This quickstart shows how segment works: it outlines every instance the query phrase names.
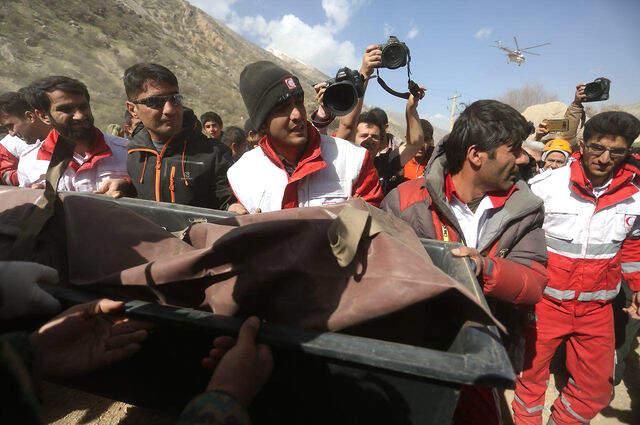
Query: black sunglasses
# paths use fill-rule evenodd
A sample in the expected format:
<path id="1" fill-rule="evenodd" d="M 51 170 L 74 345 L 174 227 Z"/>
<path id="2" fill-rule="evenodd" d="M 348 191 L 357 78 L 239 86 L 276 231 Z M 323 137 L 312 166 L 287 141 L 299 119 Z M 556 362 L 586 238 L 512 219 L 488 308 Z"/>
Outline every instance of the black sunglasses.
<path id="1" fill-rule="evenodd" d="M 132 103 L 137 104 L 141 104 L 154 109 L 162 109 L 168 101 L 174 106 L 179 106 L 183 104 L 183 96 L 178 93 L 174 94 L 161 96 L 150 96 L 146 98 L 131 101 Z"/>

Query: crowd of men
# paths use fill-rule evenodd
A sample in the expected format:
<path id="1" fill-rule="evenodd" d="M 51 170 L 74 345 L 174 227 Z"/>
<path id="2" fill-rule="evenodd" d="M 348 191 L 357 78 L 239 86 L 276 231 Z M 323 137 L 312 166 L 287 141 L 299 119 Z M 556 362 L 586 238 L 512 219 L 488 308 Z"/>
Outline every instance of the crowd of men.
<path id="1" fill-rule="evenodd" d="M 418 116 L 417 108 L 425 89 L 409 96 L 406 105 L 406 132 L 403 144 L 388 132 L 389 118 L 379 107 L 365 111 L 362 96 L 351 113 L 337 118 L 322 106 L 325 83 L 315 86 L 317 109 L 307 115 L 304 90 L 296 76 L 272 62 L 260 61 L 245 66 L 238 85 L 250 119 L 242 126 L 224 127 L 222 118 L 213 111 L 198 116 L 185 105 L 176 76 L 162 64 L 140 63 L 127 68 L 123 77 L 126 99 L 123 123 L 104 133 L 95 127 L 88 90 L 82 82 L 65 76 L 50 76 L 0 96 L 0 123 L 9 133 L 0 143 L 1 184 L 41 189 L 47 185 L 48 170 L 60 141 L 70 142 L 73 148 L 56 183 L 58 190 L 90 192 L 211 208 L 246 214 L 339 203 L 357 197 L 406 221 L 420 237 L 462 243 L 452 254 L 471 259 L 481 286 L 499 318 L 512 325 L 505 345 L 525 344 L 524 357 L 511 359 L 518 375 L 512 408 L 516 424 L 541 424 L 551 359 L 560 345 L 566 346 L 565 367 L 570 378 L 552 408 L 549 424 L 587 423 L 608 405 L 640 319 L 640 158 L 631 153 L 631 145 L 640 135 L 640 120 L 625 112 L 604 112 L 583 120 L 584 85 L 577 85 L 575 98 L 565 114 L 571 131 L 562 134 L 549 132 L 544 121 L 536 128 L 511 106 L 494 100 L 480 100 L 465 107 L 450 132 L 434 147 L 432 125 Z M 272 362 L 268 347 L 254 345 L 258 321 L 249 319 L 238 339 L 218 339 L 205 363 L 215 371 L 209 391 L 191 403 L 183 419 L 210 414 L 212 423 L 247 423 L 245 408 L 268 376 Z M 122 336 L 90 364 L 72 370 L 69 375 L 89 370 L 135 353 L 146 336 L 145 325 L 125 320 L 109 325 L 118 329 L 105 331 L 100 316 L 121 310 L 121 304 L 103 301 L 83 307 L 84 331 Z M 480 386 L 463 388 L 454 423 L 500 423 L 499 394 Z M 66 320 L 54 320 L 28 338 L 42 357 L 60 355 L 69 361 L 72 348 L 57 345 L 50 334 L 56 326 L 64 336 Z M 365 82 L 382 63 L 379 45 L 366 48 L 360 70 Z M 616 341 L 614 328 L 627 325 L 626 341 Z M 613 305 L 621 290 L 626 302 L 622 319 L 616 319 L 623 308 Z M 338 127 L 331 135 L 327 128 L 338 118 Z M 29 274 L 19 270 L 13 274 L 29 280 Z M 62 316 L 78 315 L 77 309 Z"/>

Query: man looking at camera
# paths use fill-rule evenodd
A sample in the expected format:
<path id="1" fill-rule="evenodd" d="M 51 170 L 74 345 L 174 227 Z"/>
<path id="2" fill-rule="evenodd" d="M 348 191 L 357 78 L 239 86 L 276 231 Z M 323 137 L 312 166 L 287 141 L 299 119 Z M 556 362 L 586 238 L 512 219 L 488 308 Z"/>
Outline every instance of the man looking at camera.
<path id="1" fill-rule="evenodd" d="M 151 63 L 139 63 L 128 68 L 124 75 L 124 85 L 128 100 L 126 106 L 133 119 L 139 119 L 143 125 L 136 127 L 129 141 L 128 150 L 127 168 L 140 198 L 216 209 L 226 209 L 232 198 L 226 175 L 227 170 L 232 162 L 230 150 L 220 143 L 212 143 L 200 130 L 197 119 L 192 111 L 183 107 L 183 99 L 180 93 L 176 76 L 166 67 Z"/>

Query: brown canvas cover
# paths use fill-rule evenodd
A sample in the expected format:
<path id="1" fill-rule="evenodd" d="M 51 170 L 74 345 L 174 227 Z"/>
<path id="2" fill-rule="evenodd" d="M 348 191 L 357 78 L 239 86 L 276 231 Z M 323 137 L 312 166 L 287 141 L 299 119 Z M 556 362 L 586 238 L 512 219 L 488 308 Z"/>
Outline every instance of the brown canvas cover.
<path id="1" fill-rule="evenodd" d="M 336 206 L 293 209 L 276 212 L 232 217 L 213 223 L 196 223 L 178 234 L 170 233 L 161 226 L 103 196 L 80 196 L 63 193 L 54 218 L 46 227 L 33 251 L 23 260 L 32 260 L 56 267 L 70 284 L 88 287 L 110 294 L 124 295 L 179 306 L 209 308 L 219 315 L 256 315 L 268 321 L 322 331 L 356 330 L 361 334 L 370 335 L 371 329 L 362 326 L 375 322 L 374 335 L 404 342 L 416 342 L 429 324 L 424 302 L 446 295 L 448 299 L 454 299 L 451 314 L 467 316 L 471 320 L 487 323 L 496 323 L 490 312 L 463 285 L 446 275 L 432 263 L 412 229 L 403 221 L 357 199 Z M 0 249 L 4 258 L 15 239 L 16 230 L 43 190 L 2 188 L 0 192 Z"/>

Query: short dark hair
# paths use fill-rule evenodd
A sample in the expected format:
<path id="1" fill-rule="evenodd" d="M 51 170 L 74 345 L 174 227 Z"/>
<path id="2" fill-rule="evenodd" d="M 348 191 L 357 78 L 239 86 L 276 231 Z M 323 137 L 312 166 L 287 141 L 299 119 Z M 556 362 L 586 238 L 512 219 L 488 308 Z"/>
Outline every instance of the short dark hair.
<path id="1" fill-rule="evenodd" d="M 378 121 L 379 122 L 381 126 L 381 131 L 382 129 L 383 131 L 388 124 L 388 117 L 385 111 L 379 107 L 375 107 L 367 111 L 377 117 Z"/>
<path id="2" fill-rule="evenodd" d="M 48 76 L 32 83 L 19 91 L 32 108 L 47 112 L 50 110 L 51 104 L 48 93 L 58 90 L 67 93 L 84 96 L 89 103 L 90 96 L 86 85 L 78 80 L 67 76 Z"/>
<path id="3" fill-rule="evenodd" d="M 467 106 L 456 120 L 444 146 L 448 169 L 453 174 L 457 173 L 462 169 L 469 147 L 475 145 L 480 151 L 489 152 L 491 159 L 499 146 L 511 143 L 521 144 L 534 130 L 533 124 L 529 122 L 514 108 L 504 103 L 494 100 L 479 100 Z"/>
<path id="4" fill-rule="evenodd" d="M 150 81 L 159 84 L 164 84 L 178 88 L 178 82 L 176 76 L 167 68 L 161 65 L 153 63 L 138 63 L 126 69 L 124 73 L 123 80 L 125 91 L 128 99 L 133 100 L 137 96 L 144 91 L 145 84 Z"/>
<path id="5" fill-rule="evenodd" d="M 585 143 L 595 137 L 598 140 L 606 136 L 620 136 L 624 138 L 629 147 L 640 134 L 640 120 L 629 113 L 620 111 L 608 111 L 597 114 L 585 122 L 583 137 Z"/>
<path id="6" fill-rule="evenodd" d="M 424 136 L 425 141 L 429 140 L 433 140 L 433 137 L 434 129 L 432 125 L 428 120 L 424 119 L 420 119 L 420 121 L 422 128 Z"/>
<path id="7" fill-rule="evenodd" d="M 0 114 L 12 115 L 20 118 L 24 117 L 25 112 L 33 110 L 29 104 L 19 92 L 7 92 L 0 95 Z"/>
<path id="8" fill-rule="evenodd" d="M 208 122 L 212 121 L 218 124 L 221 128 L 223 127 L 223 123 L 221 117 L 217 113 L 210 111 L 202 114 L 200 117 L 201 124 L 204 126 L 206 122 Z"/>
<path id="9" fill-rule="evenodd" d="M 358 120 L 358 124 L 363 123 L 365 123 L 369 125 L 374 125 L 376 126 L 380 129 L 381 133 L 384 129 L 383 125 L 379 118 L 379 116 L 374 113 L 373 114 L 370 110 L 365 112 L 361 113 Z"/>
<path id="10" fill-rule="evenodd" d="M 233 143 L 237 145 L 241 145 L 247 143 L 246 136 L 244 130 L 236 126 L 230 126 L 225 129 L 221 142 L 230 148 Z"/>

